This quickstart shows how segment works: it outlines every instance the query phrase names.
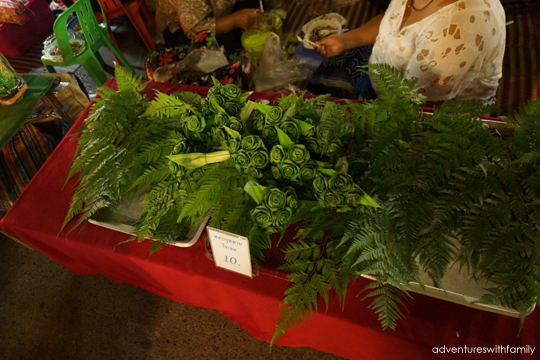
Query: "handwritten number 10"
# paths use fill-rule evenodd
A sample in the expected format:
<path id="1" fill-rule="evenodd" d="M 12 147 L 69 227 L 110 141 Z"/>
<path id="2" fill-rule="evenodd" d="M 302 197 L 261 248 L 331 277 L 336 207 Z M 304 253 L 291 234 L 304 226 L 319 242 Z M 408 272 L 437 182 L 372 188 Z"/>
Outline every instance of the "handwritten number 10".
<path id="1" fill-rule="evenodd" d="M 237 259 L 235 257 L 231 257 L 229 258 L 226 254 L 225 257 L 225 262 L 227 262 L 233 265 L 235 265 L 237 263 Z"/>

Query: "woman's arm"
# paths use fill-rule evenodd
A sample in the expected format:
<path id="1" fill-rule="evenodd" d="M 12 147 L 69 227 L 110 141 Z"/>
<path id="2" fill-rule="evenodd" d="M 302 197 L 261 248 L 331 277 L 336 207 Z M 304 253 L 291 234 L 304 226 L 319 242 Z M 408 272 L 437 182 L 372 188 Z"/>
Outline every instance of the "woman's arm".
<path id="1" fill-rule="evenodd" d="M 204 30 L 208 30 L 217 35 L 225 34 L 237 28 L 247 29 L 256 22 L 259 15 L 259 9 L 244 9 L 230 14 L 217 17 L 211 16 L 214 12 L 210 1 L 202 0 L 174 0 L 180 23 L 184 32 L 189 38 L 193 38 L 196 33 Z"/>
<path id="2" fill-rule="evenodd" d="M 216 18 L 216 35 L 220 35 L 225 34 L 237 28 L 245 30 L 251 27 L 257 20 L 259 16 L 259 9 L 243 9 L 234 13 L 220 17 Z"/>
<path id="3" fill-rule="evenodd" d="M 319 47 L 317 47 L 318 52 L 324 57 L 334 57 L 342 53 L 343 51 L 358 47 L 374 44 L 378 34 L 381 21 L 384 15 L 385 14 L 379 14 L 371 19 L 360 27 L 344 34 L 329 36 L 318 42 Z"/>

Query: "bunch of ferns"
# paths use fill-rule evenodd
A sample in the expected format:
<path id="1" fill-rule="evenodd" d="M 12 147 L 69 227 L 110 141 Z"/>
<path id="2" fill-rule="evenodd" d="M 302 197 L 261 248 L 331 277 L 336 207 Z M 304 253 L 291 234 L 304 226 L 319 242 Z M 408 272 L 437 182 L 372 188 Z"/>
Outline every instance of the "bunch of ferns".
<path id="1" fill-rule="evenodd" d="M 540 145 L 539 101 L 532 103 L 516 116 L 517 122 L 506 118 L 506 125 L 514 130 L 513 136 L 505 138 L 480 121 L 477 116 L 489 112 L 489 108 L 475 103 L 445 104 L 431 116 L 423 116 L 406 81 L 394 82 L 400 77 L 390 68 L 379 65 L 377 82 L 388 90 L 382 98 L 366 105 L 356 132 L 357 149 L 350 159 L 356 179 L 360 177 L 364 187 L 384 205 L 380 210 L 365 209 L 351 222 L 339 245 L 348 248 L 343 264 L 352 264 L 349 270 L 377 278 L 378 282 L 367 296 L 376 296 L 371 306 L 377 309 L 384 330 L 395 327 L 402 314 L 400 310 L 407 295 L 402 286 L 410 281 L 419 282 L 419 269 L 426 273 L 435 286 L 440 287 L 446 270 L 455 262 L 470 271 L 473 280 L 486 279 L 497 286 L 485 289 L 488 293 L 476 302 L 507 306 L 520 312 L 522 321 L 540 294 L 540 200 Z"/>
<path id="2" fill-rule="evenodd" d="M 140 117 L 148 106 L 147 100 L 140 93 L 144 88 L 139 78 L 117 66 L 116 71 L 118 91 L 102 86 L 100 95 L 96 98 L 86 121 L 76 133 L 81 135 L 77 138 L 77 147 L 67 181 L 79 173 L 79 180 L 77 188 L 72 198 L 69 211 L 65 219 L 62 229 L 74 218 L 80 215 L 73 228 L 87 221 L 98 210 L 117 204 L 138 174 L 140 168 L 130 166 L 133 154 L 138 152 L 142 143 L 151 135 L 149 130 L 154 124 L 141 122 Z"/>
<path id="3" fill-rule="evenodd" d="M 478 302 L 505 306 L 520 311 L 522 324 L 525 316 L 540 295 L 540 174 L 540 100 L 526 106 L 512 119 L 505 119 L 507 127 L 513 129 L 513 136 L 505 137 L 480 121 L 476 115 L 489 113 L 490 108 L 474 102 L 446 103 L 432 115 L 423 114 L 421 106 L 426 99 L 412 91 L 412 85 L 404 80 L 403 74 L 385 65 L 373 65 L 374 78 L 383 94 L 377 101 L 348 105 L 357 116 L 348 118 L 355 127 L 355 138 L 347 158 L 353 178 L 381 204 L 381 208 L 361 207 L 353 214 L 324 212 L 306 214 L 301 223 L 297 242 L 288 245 L 285 250 L 288 263 L 281 268 L 288 272 L 291 283 L 282 302 L 273 342 L 289 328 L 305 322 L 310 312 L 317 310 L 317 302 L 320 297 L 328 304 L 328 290 L 333 287 L 341 300 L 345 295 L 348 283 L 363 274 L 375 280 L 364 287 L 365 297 L 379 318 L 383 331 L 396 328 L 397 321 L 404 318 L 404 310 L 411 297 L 404 288 L 408 282 L 420 282 L 420 271 L 425 272 L 436 287 L 443 287 L 442 280 L 449 266 L 456 263 L 470 271 L 472 281 L 486 279 L 494 284 Z M 330 283 L 329 273 L 339 282 Z"/>

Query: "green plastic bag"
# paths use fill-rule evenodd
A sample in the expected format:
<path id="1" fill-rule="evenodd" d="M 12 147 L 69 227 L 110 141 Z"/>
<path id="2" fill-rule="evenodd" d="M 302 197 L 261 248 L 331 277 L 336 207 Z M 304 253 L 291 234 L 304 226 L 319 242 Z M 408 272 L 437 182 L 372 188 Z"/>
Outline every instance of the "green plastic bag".
<path id="1" fill-rule="evenodd" d="M 246 52 L 250 54 L 255 61 L 261 58 L 265 43 L 268 35 L 272 32 L 276 33 L 282 41 L 282 30 L 283 22 L 280 16 L 274 13 L 266 12 L 261 16 L 255 26 L 248 30 L 244 31 L 241 37 L 241 43 Z"/>

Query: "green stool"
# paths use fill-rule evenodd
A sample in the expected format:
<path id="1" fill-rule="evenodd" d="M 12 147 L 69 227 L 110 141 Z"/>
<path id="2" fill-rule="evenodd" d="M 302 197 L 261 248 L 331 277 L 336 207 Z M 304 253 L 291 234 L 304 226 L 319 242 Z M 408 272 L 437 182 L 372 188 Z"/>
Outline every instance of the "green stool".
<path id="1" fill-rule="evenodd" d="M 55 73 L 54 66 L 68 66 L 79 64 L 83 66 L 84 68 L 94 80 L 98 86 L 102 86 L 107 80 L 107 75 L 103 68 L 105 64 L 102 57 L 99 53 L 99 49 L 105 44 L 107 45 L 119 61 L 129 70 L 134 73 L 133 69 L 110 38 L 105 17 L 103 23 L 98 23 L 89 0 L 78 0 L 58 17 L 55 22 L 53 28 L 60 51 L 63 57 L 60 61 L 42 57 L 41 60 L 48 72 Z M 82 29 L 86 43 L 86 49 L 79 55 L 75 57 L 73 54 L 68 35 L 68 28 L 67 23 L 72 13 L 76 13 L 77 18 Z"/>

